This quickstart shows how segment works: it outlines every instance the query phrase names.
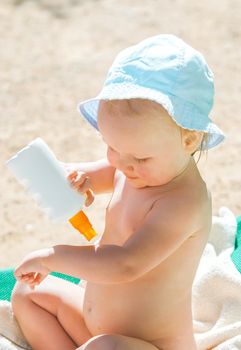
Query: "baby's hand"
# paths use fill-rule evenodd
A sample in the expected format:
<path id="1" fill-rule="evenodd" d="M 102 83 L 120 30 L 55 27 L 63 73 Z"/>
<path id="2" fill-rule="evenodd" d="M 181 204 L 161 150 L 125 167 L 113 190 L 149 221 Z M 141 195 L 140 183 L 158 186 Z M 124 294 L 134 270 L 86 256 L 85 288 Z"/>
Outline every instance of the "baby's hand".
<path id="1" fill-rule="evenodd" d="M 91 189 L 90 190 L 91 185 L 91 181 L 89 176 L 84 172 L 78 171 L 74 170 L 76 171 L 72 171 L 67 177 L 72 187 L 82 194 L 86 195 L 85 206 L 89 206 L 93 203 L 94 199 L 94 195 Z"/>
<path id="2" fill-rule="evenodd" d="M 48 256 L 49 252 L 49 249 L 40 249 L 42 250 L 35 251 L 25 256 L 23 260 L 15 270 L 14 274 L 16 279 L 27 284 L 33 289 L 37 285 L 41 283 L 47 276 L 50 272 L 48 268 L 47 267 L 43 265 L 42 260 L 44 257 Z"/>

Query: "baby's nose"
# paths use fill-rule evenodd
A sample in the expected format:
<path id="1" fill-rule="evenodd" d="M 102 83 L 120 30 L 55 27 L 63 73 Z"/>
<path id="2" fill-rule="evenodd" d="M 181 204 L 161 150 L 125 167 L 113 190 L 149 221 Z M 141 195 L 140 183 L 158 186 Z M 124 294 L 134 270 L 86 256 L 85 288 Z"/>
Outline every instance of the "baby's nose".
<path id="1" fill-rule="evenodd" d="M 120 170 L 125 173 L 130 173 L 134 171 L 134 167 L 133 164 L 129 161 L 125 159 L 121 159 L 121 157 L 118 162 L 118 166 L 119 170 Z"/>

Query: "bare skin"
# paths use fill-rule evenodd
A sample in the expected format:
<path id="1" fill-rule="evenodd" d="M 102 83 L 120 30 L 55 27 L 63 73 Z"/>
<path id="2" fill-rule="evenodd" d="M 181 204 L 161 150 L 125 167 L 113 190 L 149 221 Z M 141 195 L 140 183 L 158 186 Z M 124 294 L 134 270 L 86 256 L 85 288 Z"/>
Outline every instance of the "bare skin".
<path id="1" fill-rule="evenodd" d="M 201 254 L 206 243 L 210 225 L 210 221 L 205 219 L 210 208 L 205 186 L 202 182 L 196 169 L 192 164 L 179 183 L 180 188 L 173 190 L 171 201 L 179 200 L 181 191 L 184 197 L 183 204 L 188 212 L 192 211 L 198 196 L 203 197 L 203 202 L 198 215 L 198 221 L 195 223 L 197 230 L 192 232 L 177 250 L 162 263 L 136 280 L 129 283 L 113 285 L 97 284 L 87 284 L 84 307 L 85 321 L 90 331 L 94 334 L 99 334 L 109 332 L 113 334 L 117 333 L 148 340 L 159 349 L 188 349 L 194 349 L 192 330 L 191 297 L 191 286 Z M 107 209 L 106 220 L 107 226 L 100 244 L 110 244 L 123 245 L 129 237 L 133 234 L 153 203 L 167 195 L 160 189 L 147 188 L 140 191 L 132 188 L 120 172 L 116 176 L 115 192 Z M 198 189 L 198 193 L 193 196 L 191 187 L 184 189 L 183 185 L 188 182 L 192 178 L 194 188 Z M 118 317 L 111 318 L 114 309 Z M 185 196 L 189 196 L 189 200 L 185 200 Z M 140 207 L 140 203 L 146 204 Z M 107 299 L 108 303 L 102 303 Z M 180 346 L 183 341 L 183 347 Z"/>
<path id="2" fill-rule="evenodd" d="M 167 128 L 160 137 L 154 116 L 149 125 L 140 126 L 132 140 L 129 142 L 136 120 L 132 119 L 120 120 L 111 115 L 108 105 L 103 104 L 100 109 L 99 128 L 108 146 L 108 161 L 91 170 L 91 165 L 79 165 L 79 170 L 84 171 L 84 176 L 73 184 L 84 193 L 89 189 L 97 194 L 111 189 L 113 193 L 106 211 L 106 223 L 104 232 L 97 247 L 79 247 L 57 246 L 50 250 L 39 251 L 31 256 L 27 256 L 14 273 L 19 280 L 12 298 L 14 312 L 27 339 L 34 349 L 63 350 L 73 349 L 90 350 L 104 349 L 109 350 L 196 350 L 192 327 L 191 292 L 192 285 L 199 261 L 206 243 L 211 224 L 211 200 L 204 182 L 191 155 L 200 140 L 195 135 L 183 134 L 181 139 L 176 126 L 168 119 Z M 78 276 L 87 281 L 83 288 L 55 278 L 47 273 L 56 270 Z M 170 137 L 170 128 L 172 128 L 172 141 L 165 150 L 164 146 Z M 143 136 L 152 131 L 152 137 L 146 142 Z M 126 112 L 128 107 L 124 104 L 117 107 L 123 108 L 120 113 Z M 119 131 L 123 127 L 126 131 L 125 135 L 121 132 L 112 133 L 113 129 Z M 87 173 L 89 178 L 87 187 L 85 177 Z M 170 156 L 165 158 L 163 149 Z M 72 180 L 77 178 L 73 171 Z M 37 272 L 34 281 L 32 273 Z M 46 332 L 52 335 L 46 338 Z"/>

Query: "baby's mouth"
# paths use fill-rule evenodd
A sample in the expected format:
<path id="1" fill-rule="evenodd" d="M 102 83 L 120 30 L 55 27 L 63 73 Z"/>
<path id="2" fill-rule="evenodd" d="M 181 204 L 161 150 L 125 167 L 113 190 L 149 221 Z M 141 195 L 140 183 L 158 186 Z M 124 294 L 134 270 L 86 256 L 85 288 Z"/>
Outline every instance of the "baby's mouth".
<path id="1" fill-rule="evenodd" d="M 125 174 L 125 176 L 129 179 L 137 179 L 139 177 L 128 176 L 130 175 Z"/>

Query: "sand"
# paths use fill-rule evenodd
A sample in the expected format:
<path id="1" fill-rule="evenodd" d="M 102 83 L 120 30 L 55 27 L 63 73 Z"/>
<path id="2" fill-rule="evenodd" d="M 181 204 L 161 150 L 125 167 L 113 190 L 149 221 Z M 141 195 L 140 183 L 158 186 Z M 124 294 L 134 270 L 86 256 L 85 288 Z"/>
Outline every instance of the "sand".
<path id="1" fill-rule="evenodd" d="M 5 166 L 5 161 L 28 143 L 38 136 L 42 137 L 52 149 L 60 160 L 68 162 L 89 161 L 99 159 L 105 155 L 105 147 L 96 131 L 81 119 L 76 109 L 77 103 L 81 100 L 95 96 L 101 87 L 107 70 L 116 55 L 120 50 L 149 36 L 161 33 L 172 33 L 181 37 L 204 54 L 215 75 L 216 87 L 216 95 L 212 118 L 224 131 L 227 136 L 226 142 L 209 152 L 207 160 L 203 156 L 199 164 L 200 170 L 212 193 L 213 199 L 213 213 L 217 214 L 220 206 L 227 206 L 237 215 L 241 215 L 241 180 L 240 169 L 241 139 L 240 135 L 241 83 L 239 72 L 241 57 L 241 2 L 237 0 L 190 1 L 186 0 L 78 0 L 31 0 L 1 0 L 0 5 L 0 191 L 0 268 L 15 266 L 27 252 L 56 244 L 83 244 L 85 240 L 68 224 L 54 223 L 40 210 L 35 202 L 17 182 Z M 101 234 L 104 226 L 105 207 L 110 195 L 97 196 L 93 205 L 86 211 L 97 231 Z"/>

